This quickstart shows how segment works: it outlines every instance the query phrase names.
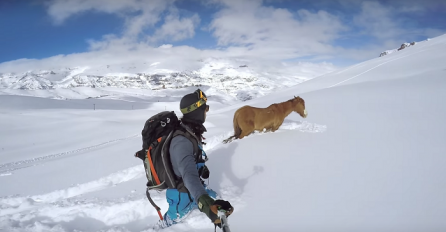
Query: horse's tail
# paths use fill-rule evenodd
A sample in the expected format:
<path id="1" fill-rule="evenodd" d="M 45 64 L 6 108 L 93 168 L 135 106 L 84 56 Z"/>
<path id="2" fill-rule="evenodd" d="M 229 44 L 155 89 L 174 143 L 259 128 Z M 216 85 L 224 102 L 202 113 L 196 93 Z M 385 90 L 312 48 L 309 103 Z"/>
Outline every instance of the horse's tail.
<path id="1" fill-rule="evenodd" d="M 238 111 L 234 113 L 233 123 L 234 135 L 231 136 L 225 140 L 223 140 L 223 143 L 227 143 L 233 139 L 235 138 L 239 138 L 240 134 L 241 136 L 241 132 L 242 132 L 237 120 Z"/>
<path id="2" fill-rule="evenodd" d="M 239 117 L 234 117 L 233 122 L 234 136 L 233 134 L 232 138 L 239 138 L 241 134 L 242 131 L 239 124 L 238 125 L 238 121 L 237 118 Z"/>

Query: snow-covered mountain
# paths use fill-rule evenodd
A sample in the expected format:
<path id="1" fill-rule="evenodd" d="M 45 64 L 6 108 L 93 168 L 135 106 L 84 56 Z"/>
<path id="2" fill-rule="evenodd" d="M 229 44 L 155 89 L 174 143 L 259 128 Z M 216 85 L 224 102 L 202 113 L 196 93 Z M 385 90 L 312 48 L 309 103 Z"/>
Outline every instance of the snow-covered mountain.
<path id="1" fill-rule="evenodd" d="M 204 149 L 209 157 L 207 164 L 211 173 L 207 184 L 224 199 L 230 201 L 235 209 L 229 220 L 232 231 L 263 231 L 372 232 L 405 231 L 416 232 L 446 232 L 446 189 L 445 184 L 446 168 L 446 106 L 443 101 L 446 97 L 446 34 L 420 43 L 413 47 L 351 66 L 262 97 L 229 105 L 217 94 L 209 97 L 210 107 L 205 124 L 207 129 Z M 165 109 L 172 110 L 181 115 L 178 105 L 179 97 L 195 89 L 190 88 L 161 90 L 170 96 L 156 99 L 149 103 L 133 98 L 134 110 L 125 99 L 84 99 L 64 101 L 27 96 L 0 95 L 0 232 L 155 232 L 152 228 L 159 219 L 156 211 L 145 197 L 146 179 L 142 161 L 132 155 L 141 148 L 141 130 L 147 118 Z M 222 140 L 233 134 L 232 119 L 235 111 L 244 105 L 263 107 L 288 100 L 296 95 L 304 98 L 309 117 L 304 119 L 292 112 L 276 132 L 256 133 L 223 145 Z M 163 230 L 163 232 L 214 232 L 214 226 L 203 213 L 195 211 L 182 222 Z M 164 192 L 153 191 L 152 197 L 164 214 L 168 205 Z M 100 104 L 103 108 L 93 110 L 92 103 Z M 118 89 L 127 95 L 128 89 Z"/>
<path id="2" fill-rule="evenodd" d="M 107 65 L 102 67 L 76 67 L 51 70 L 34 70 L 23 73 L 6 73 L 0 74 L 0 89 L 10 94 L 18 94 L 22 92 L 10 90 L 26 90 L 26 95 L 34 95 L 33 90 L 47 90 L 46 92 L 57 92 L 57 94 L 46 95 L 52 98 L 71 98 L 73 95 L 66 95 L 54 90 L 63 89 L 68 90 L 83 87 L 103 89 L 109 87 L 142 89 L 149 90 L 176 89 L 194 86 L 207 86 L 240 100 L 244 101 L 273 92 L 278 89 L 295 85 L 315 77 L 335 70 L 334 66 L 330 64 L 297 63 L 293 64 L 280 63 L 275 66 L 265 66 L 246 61 L 210 58 L 211 59 L 197 61 L 199 68 L 195 70 L 180 70 L 160 68 L 161 62 L 147 64 L 143 62 L 136 64 Z M 86 97 L 99 97 L 108 95 L 95 91 L 96 95 L 82 95 Z"/>

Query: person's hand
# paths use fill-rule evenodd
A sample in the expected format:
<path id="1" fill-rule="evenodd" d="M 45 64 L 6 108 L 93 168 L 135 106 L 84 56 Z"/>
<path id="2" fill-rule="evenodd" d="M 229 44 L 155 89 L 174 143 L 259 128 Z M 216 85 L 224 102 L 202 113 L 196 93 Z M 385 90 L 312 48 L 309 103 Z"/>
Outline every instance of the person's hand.
<path id="1" fill-rule="evenodd" d="M 221 221 L 219 217 L 218 216 L 218 211 L 224 211 L 227 217 L 232 214 L 232 213 L 234 209 L 231 204 L 227 201 L 221 200 L 216 200 L 212 199 L 209 195 L 205 194 L 199 198 L 198 203 L 199 210 L 207 215 L 213 223 L 219 226 L 221 226 Z"/>
<path id="2" fill-rule="evenodd" d="M 212 207 L 211 208 L 216 206 L 217 208 L 217 215 L 219 210 L 225 212 L 226 216 L 227 217 L 232 214 L 232 213 L 234 209 L 231 204 L 227 201 L 223 200 L 215 200 L 215 201 Z"/>
<path id="3" fill-rule="evenodd" d="M 221 211 L 225 213 L 226 217 L 230 217 L 228 216 L 231 215 L 234 209 L 231 204 L 227 201 L 223 200 L 216 200 L 212 206 L 211 205 L 211 209 L 213 212 L 212 208 L 215 207 L 217 208 L 217 215 L 218 219 L 214 222 L 215 225 L 221 228 L 221 221 L 219 217 L 218 216 L 218 211 Z"/>

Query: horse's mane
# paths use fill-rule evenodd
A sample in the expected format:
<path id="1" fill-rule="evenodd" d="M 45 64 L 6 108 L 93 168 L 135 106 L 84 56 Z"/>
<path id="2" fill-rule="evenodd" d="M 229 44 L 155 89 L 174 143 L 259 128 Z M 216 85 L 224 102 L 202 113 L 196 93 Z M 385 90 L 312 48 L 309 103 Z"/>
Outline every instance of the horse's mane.
<path id="1" fill-rule="evenodd" d="M 298 96 L 299 97 L 295 97 L 287 101 L 286 101 L 282 103 L 289 102 L 293 102 L 294 99 L 295 101 L 296 99 L 297 103 L 301 103 L 304 104 L 304 100 Z"/>
<path id="2" fill-rule="evenodd" d="M 284 109 L 288 108 L 287 104 L 285 103 L 291 103 L 291 107 L 293 107 L 297 104 L 301 103 L 304 104 L 304 100 L 302 98 L 298 97 L 295 97 L 293 98 L 283 102 L 277 103 L 270 105 L 271 106 L 275 105 L 276 106 L 282 108 L 280 109 Z"/>

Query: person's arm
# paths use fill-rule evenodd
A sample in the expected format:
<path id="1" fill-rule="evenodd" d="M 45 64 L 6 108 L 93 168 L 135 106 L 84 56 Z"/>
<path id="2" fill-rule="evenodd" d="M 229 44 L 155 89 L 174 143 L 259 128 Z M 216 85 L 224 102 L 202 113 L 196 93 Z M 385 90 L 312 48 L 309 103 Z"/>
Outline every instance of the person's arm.
<path id="1" fill-rule="evenodd" d="M 173 170 L 177 176 L 182 176 L 185 187 L 187 188 L 197 204 L 200 211 L 206 214 L 215 225 L 220 225 L 220 220 L 217 215 L 218 208 L 226 209 L 226 215 L 229 216 L 233 212 L 233 208 L 229 202 L 222 200 L 215 200 L 209 196 L 204 187 L 199 176 L 194 157 L 192 142 L 183 136 L 180 135 L 173 138 L 170 145 L 170 154 Z"/>
<path id="2" fill-rule="evenodd" d="M 182 177 L 185 187 L 187 188 L 197 204 L 198 204 L 198 199 L 203 195 L 207 193 L 202 183 L 198 173 L 193 152 L 193 146 L 190 140 L 183 136 L 180 135 L 173 138 L 170 145 L 170 156 L 173 169 L 176 175 Z"/>

